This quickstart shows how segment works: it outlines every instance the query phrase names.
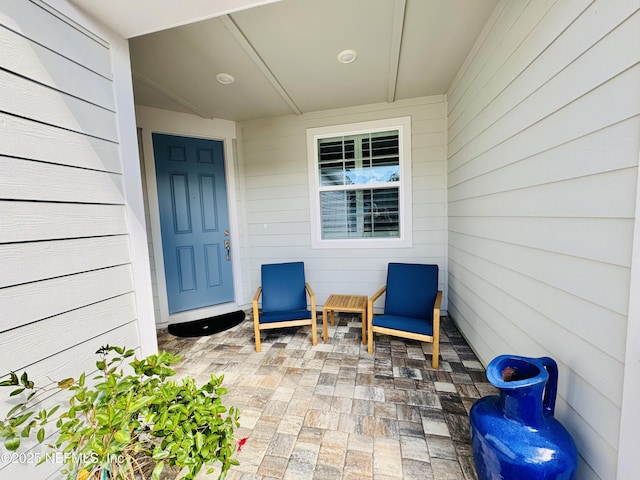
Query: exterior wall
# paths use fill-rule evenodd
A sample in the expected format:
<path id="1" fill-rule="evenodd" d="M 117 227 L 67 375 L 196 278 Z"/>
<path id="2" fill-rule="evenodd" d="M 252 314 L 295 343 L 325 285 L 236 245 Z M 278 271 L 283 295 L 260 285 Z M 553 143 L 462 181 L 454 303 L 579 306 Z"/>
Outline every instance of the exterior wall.
<path id="1" fill-rule="evenodd" d="M 5 0 L 0 5 L 0 123 L 0 272 L 0 376 L 27 369 L 35 382 L 78 376 L 79 372 L 95 370 L 95 351 L 104 344 L 123 345 L 148 355 L 157 349 L 153 318 L 147 257 L 142 208 L 127 42 L 87 22 L 65 2 L 50 2 L 57 10 L 39 1 Z M 62 466 L 49 462 L 38 467 L 27 463 L 0 464 L 0 478 L 46 478 Z M 9 410 L 4 390 L 0 400 L 0 413 Z"/>
<path id="2" fill-rule="evenodd" d="M 297 116 L 285 116 L 239 124 L 242 154 L 240 163 L 242 171 L 250 276 L 250 299 L 260 282 L 260 266 L 265 263 L 304 260 L 307 279 L 316 294 L 318 306 L 322 305 L 330 293 L 346 293 L 370 295 L 385 283 L 387 263 L 393 261 L 436 263 L 441 267 L 440 286 L 444 288 L 446 273 L 445 209 L 446 205 L 445 171 L 446 151 L 446 106 L 443 95 L 409 101 L 319 112 Z M 311 235 L 306 128 L 391 118 L 402 116 L 412 116 L 412 148 L 413 246 L 408 248 L 311 249 Z"/>
<path id="3" fill-rule="evenodd" d="M 245 289 L 243 285 L 242 264 L 243 250 L 240 238 L 242 234 L 241 224 L 238 218 L 241 207 L 237 185 L 240 183 L 235 151 L 236 127 L 234 122 L 217 119 L 206 119 L 193 115 L 146 107 L 138 106 L 136 110 L 136 119 L 139 130 L 139 136 L 143 157 L 144 183 L 143 187 L 145 201 L 148 205 L 149 220 L 146 233 L 150 240 L 149 259 L 152 270 L 154 304 L 157 325 L 166 325 L 170 323 L 195 320 L 236 310 L 245 303 L 250 302 L 250 298 L 243 295 Z M 231 232 L 230 236 L 234 277 L 235 303 L 219 305 L 169 315 L 165 283 L 162 243 L 160 227 L 152 133 L 162 133 L 201 138 L 223 140 L 225 145 L 225 163 Z"/>
<path id="4" fill-rule="evenodd" d="M 629 472 L 617 472 L 636 200 L 640 121 L 640 16 L 636 0 L 555 2 L 542 0 L 533 2 L 501 1 L 448 93 L 449 313 L 485 364 L 501 353 L 554 357 L 560 368 L 557 416 L 574 435 L 581 457 L 579 479 L 632 478 Z"/>

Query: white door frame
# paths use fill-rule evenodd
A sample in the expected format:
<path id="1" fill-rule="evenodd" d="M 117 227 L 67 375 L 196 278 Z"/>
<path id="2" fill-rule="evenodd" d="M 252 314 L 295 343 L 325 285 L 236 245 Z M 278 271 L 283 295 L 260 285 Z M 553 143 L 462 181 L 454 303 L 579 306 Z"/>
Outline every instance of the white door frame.
<path id="1" fill-rule="evenodd" d="M 244 303 L 241 274 L 238 209 L 237 208 L 234 141 L 236 137 L 235 122 L 216 119 L 204 119 L 193 115 L 137 106 L 136 111 L 137 126 L 142 130 L 143 150 L 153 252 L 153 265 L 155 269 L 155 278 L 160 316 L 156 321 L 158 325 L 195 320 L 225 313 L 236 310 Z M 225 167 L 229 215 L 232 266 L 234 281 L 235 302 L 227 303 L 204 308 L 169 314 L 164 268 L 158 197 L 152 139 L 152 133 L 160 133 L 224 141 Z"/>

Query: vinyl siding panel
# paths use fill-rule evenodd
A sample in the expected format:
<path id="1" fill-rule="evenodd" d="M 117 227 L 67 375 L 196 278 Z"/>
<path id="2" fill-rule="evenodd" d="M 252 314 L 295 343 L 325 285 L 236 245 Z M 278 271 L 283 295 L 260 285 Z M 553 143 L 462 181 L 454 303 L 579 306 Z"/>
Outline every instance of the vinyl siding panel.
<path id="1" fill-rule="evenodd" d="M 260 266 L 265 263 L 304 260 L 307 278 L 317 296 L 317 302 L 320 306 L 331 293 L 348 293 L 370 295 L 385 283 L 387 263 L 393 261 L 436 263 L 440 265 L 440 285 L 443 290 L 446 276 L 446 218 L 446 106 L 443 95 L 390 104 L 365 106 L 306 114 L 299 117 L 290 116 L 241 123 L 242 157 L 246 227 L 250 258 L 250 291 L 252 295 L 260 282 Z M 306 134 L 306 129 L 321 126 L 345 124 L 411 115 L 412 129 L 412 149 L 413 245 L 409 248 L 311 249 L 311 222 Z"/>
<path id="2" fill-rule="evenodd" d="M 556 415 L 575 437 L 581 457 L 579 479 L 615 479 L 620 425 L 631 263 L 635 217 L 640 120 L 640 14 L 636 1 L 517 2 L 502 1 L 498 6 L 448 93 L 448 216 L 449 312 L 484 363 L 503 353 L 553 357 L 558 361 L 560 372 Z"/>
<path id="3" fill-rule="evenodd" d="M 140 342 L 131 240 L 129 233 L 127 194 L 118 126 L 110 44 L 40 1 L 6 0 L 0 6 L 0 121 L 3 127 L 0 137 L 0 261 L 0 375 L 27 369 L 35 379 L 77 377 L 81 370 L 95 371 L 95 352 L 102 344 L 122 345 L 139 350 Z M 63 478 L 56 470 L 62 466 L 51 463 L 33 470 L 34 465 L 0 464 L 0 478 Z M 8 410 L 6 400 L 0 396 L 0 413 Z"/>

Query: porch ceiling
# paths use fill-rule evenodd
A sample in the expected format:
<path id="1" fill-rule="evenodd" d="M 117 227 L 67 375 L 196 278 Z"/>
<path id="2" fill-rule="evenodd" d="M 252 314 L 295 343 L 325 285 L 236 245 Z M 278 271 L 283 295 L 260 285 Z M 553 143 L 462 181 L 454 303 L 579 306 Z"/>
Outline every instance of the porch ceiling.
<path id="1" fill-rule="evenodd" d="M 71 0 L 129 38 L 136 104 L 196 114 L 206 118 L 219 118 L 236 121 L 407 99 L 446 92 L 498 0 L 284 0 L 272 2 L 244 0 L 228 0 L 217 2 L 217 11 L 202 7 L 202 1 L 164 2 L 164 8 L 155 7 L 158 3 L 145 0 L 98 2 L 94 0 Z M 337 62 L 337 53 L 345 49 L 356 49 L 358 59 L 349 65 Z M 233 75 L 235 83 L 222 86 L 214 77 L 221 72 Z M 253 8 L 238 10 L 260 2 Z M 169 21 L 173 10 L 174 22 Z M 99 7 L 108 3 L 108 9 Z"/>

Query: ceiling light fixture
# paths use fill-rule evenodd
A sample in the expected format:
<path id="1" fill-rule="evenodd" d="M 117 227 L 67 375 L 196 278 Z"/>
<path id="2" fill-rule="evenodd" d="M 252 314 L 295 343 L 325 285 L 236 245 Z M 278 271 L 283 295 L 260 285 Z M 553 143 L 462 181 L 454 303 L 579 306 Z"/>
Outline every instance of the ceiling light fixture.
<path id="1" fill-rule="evenodd" d="M 358 56 L 358 52 L 352 49 L 348 49 L 340 52 L 337 56 L 338 61 L 342 63 L 347 64 L 354 62 L 357 58 Z"/>
<path id="2" fill-rule="evenodd" d="M 235 80 L 235 79 L 232 75 L 225 73 L 218 73 L 215 78 L 218 82 L 225 85 L 232 84 Z"/>

